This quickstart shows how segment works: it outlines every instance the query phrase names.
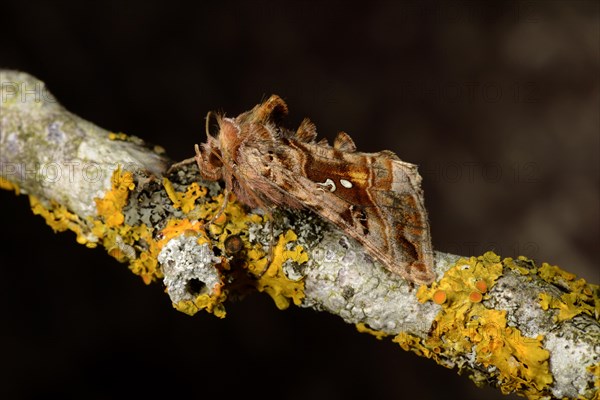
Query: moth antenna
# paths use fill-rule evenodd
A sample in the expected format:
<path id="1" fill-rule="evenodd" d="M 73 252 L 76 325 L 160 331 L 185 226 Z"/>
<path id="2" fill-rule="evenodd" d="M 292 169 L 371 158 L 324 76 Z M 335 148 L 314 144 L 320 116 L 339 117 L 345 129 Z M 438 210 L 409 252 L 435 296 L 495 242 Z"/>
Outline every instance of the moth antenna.
<path id="1" fill-rule="evenodd" d="M 217 112 L 211 111 L 209 111 L 206 116 L 205 119 L 205 132 L 208 138 L 214 138 L 214 137 L 210 132 L 210 121 L 212 116 L 216 117 L 217 124 L 220 130 L 220 128 L 223 117 L 225 117 L 225 114 L 221 114 Z"/>
<path id="2" fill-rule="evenodd" d="M 210 117 L 211 117 L 213 113 L 212 111 L 208 111 L 208 112 L 205 118 L 205 132 L 207 136 L 208 137 L 212 137 L 209 130 L 210 122 Z"/>

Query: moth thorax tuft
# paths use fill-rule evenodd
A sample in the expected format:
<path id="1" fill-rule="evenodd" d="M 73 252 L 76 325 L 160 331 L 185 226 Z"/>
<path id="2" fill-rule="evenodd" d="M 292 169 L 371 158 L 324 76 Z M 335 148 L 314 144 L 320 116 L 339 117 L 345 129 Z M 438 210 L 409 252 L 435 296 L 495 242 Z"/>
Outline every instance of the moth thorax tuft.
<path id="1" fill-rule="evenodd" d="M 219 137 L 221 150 L 224 155 L 233 153 L 239 144 L 239 129 L 231 120 L 227 119 L 222 119 L 220 124 L 220 128 Z"/>

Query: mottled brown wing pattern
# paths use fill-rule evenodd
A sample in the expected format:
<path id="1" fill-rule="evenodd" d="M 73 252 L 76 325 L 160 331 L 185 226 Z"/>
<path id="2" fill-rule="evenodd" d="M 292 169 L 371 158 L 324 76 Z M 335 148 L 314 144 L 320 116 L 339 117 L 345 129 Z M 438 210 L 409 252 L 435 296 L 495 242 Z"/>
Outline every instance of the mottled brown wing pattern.
<path id="1" fill-rule="evenodd" d="M 218 137 L 209 139 L 199 150 L 196 158 L 203 177 L 214 180 L 221 178 L 225 181 L 227 189 L 235 193 L 238 199 L 249 206 L 266 208 L 281 206 L 310 209 L 340 228 L 349 236 L 359 241 L 372 256 L 380 260 L 386 268 L 412 282 L 429 285 L 434 279 L 433 256 L 428 221 L 416 166 L 402 161 L 393 152 L 365 153 L 357 152 L 355 144 L 347 133 L 340 131 L 331 147 L 324 140 L 316 142 L 316 127 L 306 118 L 295 132 L 283 128 L 279 122 L 287 112 L 287 106 L 278 96 L 271 96 L 267 101 L 234 119 L 219 118 L 220 131 Z"/>
<path id="2" fill-rule="evenodd" d="M 426 211 L 423 202 L 420 180 L 414 165 L 396 160 L 385 154 L 341 153 L 335 147 L 325 148 L 316 144 L 307 144 L 291 141 L 285 145 L 291 150 L 272 165 L 265 176 L 287 192 L 303 205 L 336 225 L 348 235 L 361 243 L 371 255 L 378 259 L 391 271 L 415 283 L 429 283 L 435 278 L 430 268 L 433 264 L 433 254 Z"/>

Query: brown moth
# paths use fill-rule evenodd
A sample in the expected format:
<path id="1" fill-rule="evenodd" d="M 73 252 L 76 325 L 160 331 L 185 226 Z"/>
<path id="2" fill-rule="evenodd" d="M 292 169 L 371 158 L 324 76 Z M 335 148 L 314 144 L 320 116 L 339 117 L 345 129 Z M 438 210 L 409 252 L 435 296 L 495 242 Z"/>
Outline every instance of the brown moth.
<path id="1" fill-rule="evenodd" d="M 196 148 L 196 160 L 202 177 L 208 180 L 224 180 L 227 192 L 233 192 L 239 201 L 252 208 L 261 208 L 267 211 L 275 207 L 311 210 L 340 228 L 349 236 L 361 243 L 370 255 L 378 259 L 389 270 L 416 284 L 430 284 L 434 280 L 432 247 L 428 220 L 420 185 L 421 178 L 415 165 L 401 161 L 391 150 L 372 153 L 358 152 L 352 139 L 344 132 L 340 132 L 331 147 L 326 140 L 316 141 L 316 126 L 305 118 L 295 132 L 281 126 L 280 121 L 287 113 L 287 105 L 280 97 L 273 95 L 268 100 L 235 118 L 217 117 L 220 133 L 215 137 L 208 134 L 207 142 Z"/>

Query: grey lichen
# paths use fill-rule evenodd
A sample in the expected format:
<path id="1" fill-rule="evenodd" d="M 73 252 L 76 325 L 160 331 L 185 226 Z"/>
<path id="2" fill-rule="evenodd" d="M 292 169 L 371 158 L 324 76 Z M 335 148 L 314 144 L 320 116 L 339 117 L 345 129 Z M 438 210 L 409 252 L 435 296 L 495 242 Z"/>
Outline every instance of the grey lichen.
<path id="1" fill-rule="evenodd" d="M 555 325 L 553 321 L 553 313 L 542 310 L 539 301 L 539 295 L 544 292 L 552 291 L 553 290 L 559 292 L 558 290 L 538 279 L 533 279 L 529 280 L 513 271 L 507 270 L 498 280 L 489 293 L 489 299 L 483 302 L 488 308 L 493 309 L 506 310 L 507 314 L 506 316 L 508 325 L 518 327 L 523 335 L 531 338 L 535 338 L 540 334 L 547 332 Z M 515 291 L 514 288 L 519 287 L 526 290 Z"/>
<path id="2" fill-rule="evenodd" d="M 128 170 L 147 170 L 156 175 L 160 175 L 165 167 L 167 159 L 142 145 L 131 142 L 120 142 L 117 146 L 109 137 L 109 132 L 65 110 L 47 90 L 42 82 L 30 75 L 21 72 L 0 70 L 0 82 L 3 92 L 0 107 L 0 154 L 2 177 L 18 184 L 22 192 L 34 195 L 46 203 L 51 200 L 63 205 L 84 219 L 96 215 L 95 198 L 102 198 L 111 185 L 112 174 L 119 165 Z"/>
<path id="3" fill-rule="evenodd" d="M 572 398 L 579 396 L 592 389 L 593 375 L 586 369 L 591 366 L 600 364 L 600 327 L 590 318 L 583 316 L 576 316 L 572 320 L 563 322 L 561 328 L 548 333 L 543 344 L 550 352 L 550 369 L 555 379 L 553 386 L 554 397 L 561 398 L 567 397 Z"/>
<path id="4" fill-rule="evenodd" d="M 164 282 L 172 302 L 176 303 L 187 300 L 193 300 L 200 294 L 207 294 L 212 295 L 214 289 L 220 282 L 219 274 L 215 264 L 220 262 L 220 258 L 215 256 L 208 243 L 198 244 L 196 236 L 182 236 L 171 240 L 163 247 L 157 259 L 161 265 L 164 276 Z"/>
<path id="5" fill-rule="evenodd" d="M 544 335 L 544 346 L 550 353 L 549 367 L 555 380 L 552 386 L 553 395 L 557 398 L 567 397 L 572 398 L 582 395 L 588 390 L 592 389 L 591 383 L 594 380 L 587 368 L 600 362 L 600 326 L 591 317 L 580 315 L 568 320 L 557 323 L 555 319 L 558 314 L 557 310 L 543 310 L 540 304 L 539 297 L 541 293 L 550 293 L 558 297 L 562 293 L 560 289 L 540 279 L 529 279 L 514 271 L 506 271 L 489 293 L 489 298 L 483 304 L 492 309 L 506 310 L 507 325 L 517 327 L 525 337 L 535 338 L 539 335 Z"/>
<path id="6" fill-rule="evenodd" d="M 403 279 L 392 274 L 366 254 L 357 242 L 346 237 L 333 228 L 319 244 L 312 248 L 309 267 L 305 279 L 305 290 L 306 298 L 302 306 L 324 310 L 339 315 L 348 323 L 363 323 L 374 329 L 391 335 L 406 332 L 425 337 L 440 307 L 432 303 L 420 304 L 415 297 L 416 288 Z M 438 256 L 438 266 L 442 269 L 451 265 L 444 263 L 442 258 Z"/>

